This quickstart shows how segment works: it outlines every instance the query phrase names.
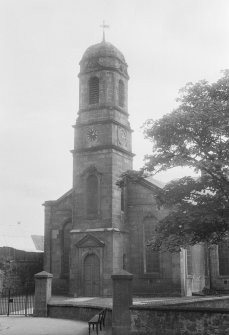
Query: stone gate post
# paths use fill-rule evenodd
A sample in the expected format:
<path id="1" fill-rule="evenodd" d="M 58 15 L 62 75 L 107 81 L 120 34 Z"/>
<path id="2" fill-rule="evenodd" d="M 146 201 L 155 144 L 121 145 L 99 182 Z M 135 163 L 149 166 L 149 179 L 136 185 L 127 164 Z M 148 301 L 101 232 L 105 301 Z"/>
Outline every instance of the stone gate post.
<path id="1" fill-rule="evenodd" d="M 51 297 L 52 279 L 53 275 L 45 271 L 42 271 L 42 272 L 35 274 L 35 296 L 34 313 L 33 315 L 37 317 L 47 317 L 47 304 L 49 300 Z"/>
<path id="2" fill-rule="evenodd" d="M 129 308 L 132 304 L 132 283 L 133 275 L 124 270 L 121 270 L 111 276 L 113 283 L 113 298 L 112 321 L 112 335 L 130 335 L 130 327 L 131 323 L 130 314 L 130 310 Z"/>

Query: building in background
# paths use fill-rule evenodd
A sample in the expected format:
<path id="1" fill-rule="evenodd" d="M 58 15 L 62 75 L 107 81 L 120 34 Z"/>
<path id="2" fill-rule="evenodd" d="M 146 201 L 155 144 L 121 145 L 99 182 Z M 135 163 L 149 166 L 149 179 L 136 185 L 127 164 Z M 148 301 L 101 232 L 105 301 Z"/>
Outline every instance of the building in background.
<path id="1" fill-rule="evenodd" d="M 39 241 L 39 246 L 34 244 L 32 237 L 28 233 L 24 231 L 21 224 L 18 224 L 9 226 L 0 225 L 0 291 L 5 288 L 22 288 L 29 285 L 33 285 L 34 278 L 34 274 L 42 271 L 43 267 L 43 253 L 44 249 L 43 244 L 44 244 L 44 240 L 43 236 L 36 236 L 36 240 Z"/>

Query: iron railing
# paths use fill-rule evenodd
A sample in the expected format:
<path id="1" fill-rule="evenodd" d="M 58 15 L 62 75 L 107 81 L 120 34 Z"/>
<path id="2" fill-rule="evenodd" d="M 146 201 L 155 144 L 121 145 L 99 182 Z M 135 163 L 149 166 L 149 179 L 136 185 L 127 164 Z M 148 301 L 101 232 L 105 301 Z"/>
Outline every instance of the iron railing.
<path id="1" fill-rule="evenodd" d="M 8 288 L 3 289 L 0 293 L 0 315 L 23 315 L 27 316 L 33 314 L 34 302 L 34 287 L 28 287 L 20 289 Z"/>

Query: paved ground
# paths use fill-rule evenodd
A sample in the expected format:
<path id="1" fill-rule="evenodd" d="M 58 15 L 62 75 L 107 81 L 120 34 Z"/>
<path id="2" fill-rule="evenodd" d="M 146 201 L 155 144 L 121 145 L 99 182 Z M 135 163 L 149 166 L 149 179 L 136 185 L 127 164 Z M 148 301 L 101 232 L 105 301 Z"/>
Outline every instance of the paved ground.
<path id="1" fill-rule="evenodd" d="M 75 321 L 50 318 L 40 318 L 20 316 L 9 316 L 11 317 L 0 316 L 0 335 L 88 335 L 88 327 L 87 322 Z M 98 333 L 101 335 L 111 335 L 111 329 L 106 329 Z M 92 332 L 91 331 L 91 335 L 96 335 L 96 331 Z"/>

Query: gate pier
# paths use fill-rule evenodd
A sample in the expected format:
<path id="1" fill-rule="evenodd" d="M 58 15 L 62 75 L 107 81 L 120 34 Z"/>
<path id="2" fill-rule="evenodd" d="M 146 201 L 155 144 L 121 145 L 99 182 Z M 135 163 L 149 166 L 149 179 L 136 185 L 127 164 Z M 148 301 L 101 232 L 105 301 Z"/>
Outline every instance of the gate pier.
<path id="1" fill-rule="evenodd" d="M 51 297 L 52 279 L 53 275 L 45 271 L 43 271 L 35 275 L 35 299 L 34 312 L 34 316 L 39 317 L 47 317 L 47 304 Z"/>

